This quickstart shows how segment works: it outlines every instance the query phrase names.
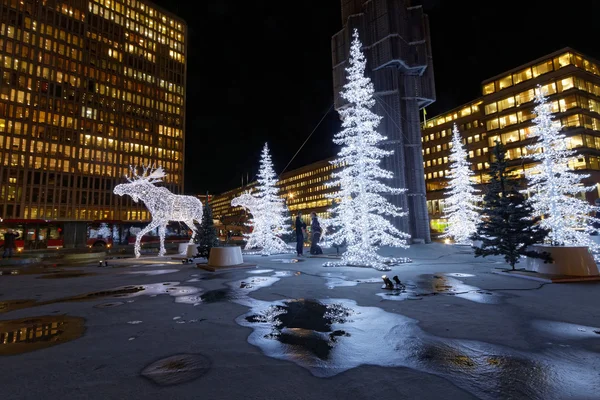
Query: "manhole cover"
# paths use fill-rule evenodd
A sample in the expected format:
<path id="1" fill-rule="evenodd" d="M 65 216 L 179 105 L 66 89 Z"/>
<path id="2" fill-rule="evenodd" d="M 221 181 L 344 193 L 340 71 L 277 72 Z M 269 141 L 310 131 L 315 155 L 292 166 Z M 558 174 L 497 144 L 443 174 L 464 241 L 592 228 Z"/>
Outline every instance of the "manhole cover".
<path id="1" fill-rule="evenodd" d="M 169 386 L 179 384 L 197 379 L 204 375 L 210 369 L 211 363 L 207 357 L 200 354 L 177 354 L 158 361 L 151 364 L 142 370 L 141 375 L 157 384 L 161 386 Z"/>

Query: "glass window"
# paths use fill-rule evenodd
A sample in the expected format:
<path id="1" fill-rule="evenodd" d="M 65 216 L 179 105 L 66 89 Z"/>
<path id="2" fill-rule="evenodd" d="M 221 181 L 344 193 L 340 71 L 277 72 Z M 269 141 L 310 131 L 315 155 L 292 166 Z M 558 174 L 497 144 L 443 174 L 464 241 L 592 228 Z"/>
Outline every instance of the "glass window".
<path id="1" fill-rule="evenodd" d="M 528 102 L 533 101 L 535 95 L 533 89 L 532 89 L 527 90 L 527 91 L 519 93 L 516 97 L 516 104 L 519 106 L 523 104 Z"/>
<path id="2" fill-rule="evenodd" d="M 559 92 L 561 92 L 570 89 L 574 87 L 574 84 L 573 77 L 567 77 L 557 82 L 557 87 Z"/>
<path id="3" fill-rule="evenodd" d="M 488 115 L 495 113 L 498 111 L 496 102 L 495 102 L 485 105 L 485 114 Z"/>
<path id="4" fill-rule="evenodd" d="M 548 60 L 548 61 L 543 62 L 533 67 L 533 77 L 536 77 L 551 71 L 553 70 L 553 64 L 552 60 Z"/>
<path id="5" fill-rule="evenodd" d="M 555 59 L 555 66 L 558 68 L 556 69 L 561 68 L 571 64 L 571 53 L 566 53 L 556 58 Z"/>
<path id="6" fill-rule="evenodd" d="M 511 96 L 498 102 L 498 111 L 502 111 L 506 109 L 511 108 L 515 106 L 515 101 L 514 97 Z"/>
<path id="7" fill-rule="evenodd" d="M 528 80 L 532 78 L 532 73 L 531 68 L 527 68 L 527 69 L 521 71 L 515 74 L 513 74 L 513 81 L 515 85 L 521 82 Z"/>
<path id="8" fill-rule="evenodd" d="M 492 82 L 483 86 L 483 93 L 484 95 L 491 94 L 495 92 L 495 84 L 496 83 Z"/>
<path id="9" fill-rule="evenodd" d="M 498 79 L 499 90 L 512 86 L 513 82 L 512 81 L 512 75 L 509 75 L 505 77 L 499 80 Z"/>

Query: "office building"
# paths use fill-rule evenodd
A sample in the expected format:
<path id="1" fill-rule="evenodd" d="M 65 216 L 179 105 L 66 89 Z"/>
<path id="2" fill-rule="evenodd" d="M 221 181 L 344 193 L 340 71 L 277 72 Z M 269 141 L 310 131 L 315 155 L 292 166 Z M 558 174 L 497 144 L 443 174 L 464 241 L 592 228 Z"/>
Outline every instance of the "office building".
<path id="1" fill-rule="evenodd" d="M 521 179 L 522 187 L 526 188 L 525 171 L 534 165 L 527 149 L 532 140 L 529 136 L 533 122 L 534 96 L 538 86 L 546 93 L 555 113 L 555 119 L 563 125 L 568 147 L 577 150 L 577 160 L 570 166 L 591 176 L 583 181 L 587 185 L 596 185 L 597 189 L 584 195 L 591 202 L 600 197 L 600 100 L 600 62 L 569 48 L 565 48 L 482 82 L 481 96 L 473 101 L 430 119 L 424 123 L 422 137 L 425 178 L 427 189 L 427 205 L 431 218 L 432 230 L 440 232 L 445 228 L 444 209 L 444 198 L 449 170 L 448 156 L 453 124 L 457 124 L 467 149 L 477 185 L 483 192 L 489 179 L 489 166 L 492 161 L 492 150 L 496 141 L 500 141 L 506 146 L 508 163 L 512 176 Z"/>
<path id="2" fill-rule="evenodd" d="M 147 220 L 150 216 L 142 203 L 133 203 L 129 197 L 115 196 L 112 191 L 115 185 L 123 182 L 130 166 L 161 166 L 168 172 L 164 186 L 176 193 L 183 193 L 183 180 L 187 27 L 184 21 L 147 1 L 133 0 L 5 0 L 0 2 L 0 64 L 2 76 L 0 85 L 0 217 L 5 218 L 77 220 Z"/>
<path id="3" fill-rule="evenodd" d="M 408 211 L 408 216 L 393 221 L 398 229 L 410 233 L 414 242 L 430 242 L 429 220 L 426 205 L 426 191 L 424 179 L 419 110 L 435 101 L 435 94 L 428 20 L 421 6 L 413 6 L 409 0 L 341 0 L 343 29 L 332 37 L 332 56 L 335 106 L 337 110 L 347 106 L 339 94 L 346 82 L 346 69 L 354 28 L 358 30 L 367 62 L 367 74 L 374 84 L 376 105 L 372 110 L 383 118 L 378 131 L 388 138 L 384 148 L 395 151 L 393 156 L 385 158 L 382 165 L 394 173 L 394 179 L 389 183 L 394 187 L 408 189 L 402 196 L 389 196 L 392 203 Z"/>

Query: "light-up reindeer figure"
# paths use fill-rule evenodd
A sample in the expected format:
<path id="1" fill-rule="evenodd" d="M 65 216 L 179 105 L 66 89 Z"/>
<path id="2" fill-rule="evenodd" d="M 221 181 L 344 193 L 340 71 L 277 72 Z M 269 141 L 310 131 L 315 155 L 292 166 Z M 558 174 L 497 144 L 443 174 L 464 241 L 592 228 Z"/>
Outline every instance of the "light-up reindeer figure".
<path id="1" fill-rule="evenodd" d="M 257 214 L 259 202 L 258 203 L 258 199 L 249 192 L 246 192 L 232 199 L 231 204 L 232 207 L 241 207 L 247 210 L 251 214 L 254 219 Z M 245 248 L 248 249 L 255 247 L 255 235 L 250 234 L 246 234 L 248 241 L 246 244 Z M 245 224 L 254 228 L 256 228 L 252 222 Z"/>
<path id="2" fill-rule="evenodd" d="M 152 221 L 136 235 L 135 250 L 136 259 L 140 257 L 140 246 L 141 238 L 147 233 L 158 227 L 160 239 L 160 247 L 159 256 L 164 256 L 166 252 L 164 245 L 166 227 L 169 221 L 179 221 L 184 223 L 193 231 L 189 243 L 192 244 L 197 232 L 194 224 L 194 220 L 201 222 L 202 214 L 202 204 L 198 198 L 192 196 L 176 195 L 164 187 L 158 187 L 154 184 L 162 181 L 166 174 L 162 168 L 152 169 L 144 166 L 142 175 L 138 175 L 136 169 L 130 167 L 132 177 L 124 176 L 129 182 L 117 185 L 114 189 L 114 193 L 120 196 L 129 195 L 135 202 L 142 201 L 150 212 L 152 216 Z"/>

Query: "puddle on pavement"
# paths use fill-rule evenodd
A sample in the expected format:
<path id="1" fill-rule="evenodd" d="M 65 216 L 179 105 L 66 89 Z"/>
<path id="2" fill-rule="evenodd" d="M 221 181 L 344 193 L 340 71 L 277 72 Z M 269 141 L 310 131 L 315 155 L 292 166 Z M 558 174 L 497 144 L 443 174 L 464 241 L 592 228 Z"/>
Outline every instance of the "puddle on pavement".
<path id="1" fill-rule="evenodd" d="M 252 270 L 246 271 L 247 273 L 254 274 L 262 274 L 272 272 L 275 270 L 271 269 L 258 269 L 256 270 Z"/>
<path id="2" fill-rule="evenodd" d="M 333 273 L 326 273 L 324 274 L 318 275 L 326 280 L 326 287 L 329 289 L 333 289 L 337 287 L 352 287 L 362 283 L 381 283 L 383 279 L 379 278 L 353 279 L 350 279 L 343 274 Z"/>
<path id="3" fill-rule="evenodd" d="M 253 299 L 248 303 L 250 311 L 236 319 L 237 324 L 254 329 L 247 340 L 262 350 L 267 356 L 296 363 L 318 377 L 330 377 L 361 365 L 374 365 L 386 367 L 406 367 L 443 377 L 463 389 L 482 399 L 511 398 L 545 399 L 583 398 L 600 390 L 597 372 L 600 367 L 600 356 L 595 353 L 573 349 L 533 353 L 524 352 L 501 346 L 476 341 L 440 338 L 421 330 L 416 320 L 374 307 L 361 307 L 351 300 L 341 299 L 262 301 Z"/>
<path id="4" fill-rule="evenodd" d="M 178 302 L 186 303 L 186 296 L 194 295 L 201 292 L 200 288 L 182 286 L 178 286 L 180 282 L 168 282 L 162 283 L 139 285 L 131 285 L 108 290 L 61 298 L 38 302 L 33 300 L 9 300 L 0 302 L 0 313 L 4 313 L 21 309 L 53 304 L 71 302 L 89 301 L 96 300 L 103 298 L 129 298 L 143 295 L 148 296 L 156 296 L 162 294 L 167 294 L 175 298 L 182 297 Z"/>
<path id="5" fill-rule="evenodd" d="M 79 317 L 63 316 L 43 316 L 39 317 L 32 317 L 14 320 L 10 320 L 0 321 L 0 355 L 13 355 L 25 353 L 42 349 L 60 344 L 77 339 L 83 335 L 85 331 L 85 320 Z"/>
<path id="6" fill-rule="evenodd" d="M 0 275 L 6 276 L 25 275 L 37 275 L 46 274 L 63 273 L 67 271 L 66 269 L 54 267 L 55 266 L 48 266 L 38 265 L 40 266 L 35 266 L 16 269 L 0 269 Z M 80 270 L 76 272 L 81 272 Z"/>
<path id="7" fill-rule="evenodd" d="M 404 286 L 400 289 L 390 290 L 376 295 L 386 300 L 395 300 L 400 301 L 408 299 L 415 299 L 437 295 L 454 296 L 471 301 L 484 304 L 499 304 L 501 301 L 501 295 L 466 284 L 459 280 L 449 274 L 436 274 L 432 275 L 421 275 L 419 281 L 415 282 L 410 281 L 402 282 Z"/>
<path id="8" fill-rule="evenodd" d="M 463 277 L 463 278 L 470 277 L 475 277 L 475 275 L 474 274 L 462 273 L 445 273 L 444 275 L 452 277 L 460 278 Z"/>
<path id="9" fill-rule="evenodd" d="M 157 361 L 147 366 L 141 371 L 141 375 L 158 385 L 163 386 L 169 386 L 188 382 L 200 378 L 210 370 L 211 364 L 210 359 L 203 355 L 199 354 L 177 354 Z"/>
<path id="10" fill-rule="evenodd" d="M 539 332 L 556 339 L 600 339 L 600 328 L 556 321 L 537 320 L 532 322 L 532 327 Z"/>
<path id="11" fill-rule="evenodd" d="M 234 277 L 234 274 L 229 272 L 225 273 L 220 273 L 207 275 L 203 276 L 199 279 L 204 280 L 230 279 Z"/>
<path id="12" fill-rule="evenodd" d="M 111 308 L 126 304 L 123 302 L 111 302 L 109 303 L 105 303 L 99 304 L 94 306 L 94 308 Z"/>
<path id="13" fill-rule="evenodd" d="M 160 270 L 146 270 L 129 272 L 125 272 L 122 274 L 142 274 L 150 276 L 162 275 L 165 274 L 174 273 L 180 271 L 177 269 L 164 269 Z"/>
<path id="14" fill-rule="evenodd" d="M 291 258 L 293 259 L 272 259 L 268 261 L 278 263 L 280 263 L 290 264 L 302 262 L 306 261 L 303 259 L 297 259 Z"/>
<path id="15" fill-rule="evenodd" d="M 87 273 L 83 271 L 65 271 L 67 272 L 48 273 L 41 276 L 37 277 L 37 279 L 56 279 L 75 278 L 98 275 L 95 273 Z"/>

